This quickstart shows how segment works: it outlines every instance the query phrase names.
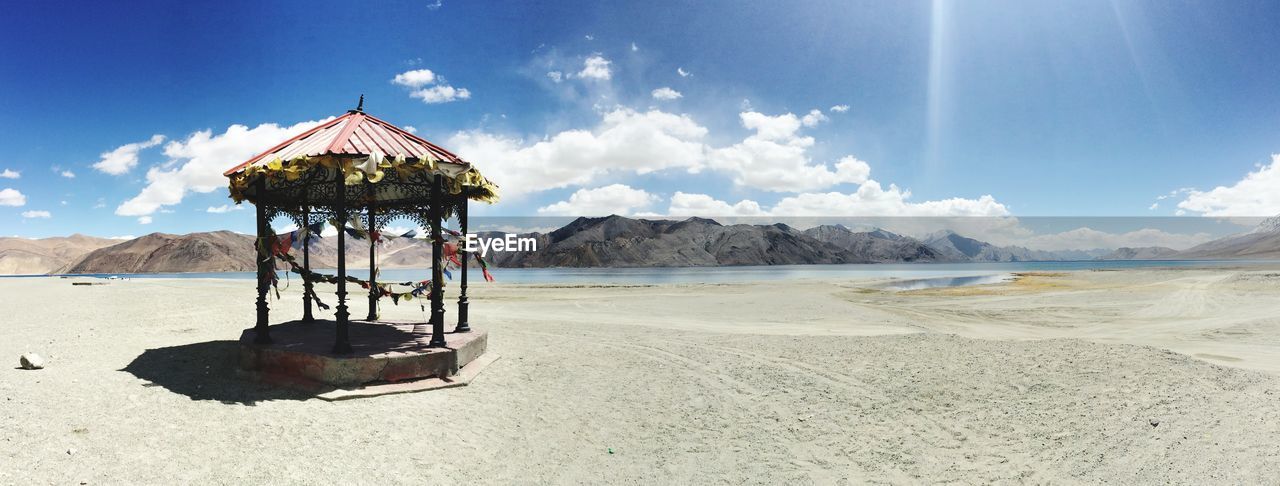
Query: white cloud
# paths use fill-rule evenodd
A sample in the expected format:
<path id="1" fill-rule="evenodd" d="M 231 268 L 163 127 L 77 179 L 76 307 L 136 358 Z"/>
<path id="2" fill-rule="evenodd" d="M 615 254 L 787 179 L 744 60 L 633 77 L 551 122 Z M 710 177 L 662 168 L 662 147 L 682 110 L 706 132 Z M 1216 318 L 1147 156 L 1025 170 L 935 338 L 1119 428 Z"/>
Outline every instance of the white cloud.
<path id="1" fill-rule="evenodd" d="M 538 214 L 549 215 L 586 216 L 600 216 L 616 214 L 622 215 L 633 214 L 636 210 L 644 208 L 658 201 L 658 197 L 643 190 L 637 189 L 621 184 L 614 184 L 592 189 L 580 189 L 573 193 L 568 200 L 555 203 L 538 209 Z"/>
<path id="2" fill-rule="evenodd" d="M 147 225 L 152 223 L 153 219 L 151 216 L 142 216 L 137 218 L 137 220 L 138 224 L 143 225 Z"/>
<path id="3" fill-rule="evenodd" d="M 409 95 L 413 98 L 419 99 L 428 104 L 444 103 L 467 99 L 471 98 L 471 92 L 465 88 L 456 88 L 447 84 L 444 78 L 428 69 L 415 69 L 398 74 L 392 79 L 392 83 L 411 89 Z"/>
<path id="4" fill-rule="evenodd" d="M 806 124 L 803 118 L 790 113 L 772 116 L 752 111 L 739 113 L 742 126 L 755 132 L 737 144 L 716 148 L 704 143 L 709 131 L 687 116 L 655 110 L 643 112 L 622 108 L 603 114 L 602 122 L 591 130 L 577 129 L 560 132 L 531 143 L 509 137 L 477 131 L 459 132 L 451 138 L 448 144 L 467 159 L 476 161 L 490 174 L 500 174 L 495 180 L 509 197 L 556 188 L 588 185 L 609 174 L 644 173 L 673 169 L 695 173 L 708 169 L 728 174 L 737 185 L 777 192 L 792 193 L 767 210 L 749 199 L 732 204 L 702 194 L 676 193 L 668 210 L 671 214 L 809 216 L 1009 216 L 1009 209 L 988 194 L 975 199 L 956 198 L 917 202 L 910 201 L 910 192 L 891 185 L 886 189 L 870 178 L 871 165 L 852 156 L 844 156 L 833 164 L 814 163 L 809 153 L 815 139 L 799 134 Z M 578 208 L 595 192 L 577 194 L 579 205 L 573 199 L 541 208 L 540 213 L 558 213 Z M 854 192 L 816 192 L 840 184 L 858 184 Z M 622 206 L 635 208 L 634 202 Z M 810 125 L 816 116 L 812 111 Z"/>
<path id="5" fill-rule="evenodd" d="M 233 211 L 237 211 L 245 209 L 245 205 L 240 205 L 227 204 L 219 206 L 211 206 L 207 208 L 206 212 L 210 213 L 219 214 L 227 213 Z"/>
<path id="6" fill-rule="evenodd" d="M 442 7 L 442 0 L 436 0 L 433 2 L 431 2 L 426 5 L 427 10 L 437 10 Z"/>
<path id="7" fill-rule="evenodd" d="M 1152 203 L 1148 208 L 1148 209 L 1153 211 L 1158 209 L 1159 208 L 1159 204 L 1157 201 L 1156 203 Z"/>
<path id="8" fill-rule="evenodd" d="M 682 98 L 682 94 L 679 92 L 669 87 L 660 87 L 662 88 L 655 89 L 651 92 L 651 96 L 655 99 L 662 100 L 673 100 Z"/>
<path id="9" fill-rule="evenodd" d="M 470 98 L 471 94 L 469 90 L 465 88 L 457 88 L 447 85 L 439 85 L 417 90 L 410 93 L 411 97 L 420 99 L 425 103 L 429 104 L 446 103 L 461 100 L 465 100 Z"/>
<path id="10" fill-rule="evenodd" d="M 678 67 L 677 70 L 678 75 L 682 77 L 688 77 L 692 75 L 692 73 L 683 69 L 682 67 Z"/>
<path id="11" fill-rule="evenodd" d="M 876 218 L 875 223 L 891 231 L 920 238 L 940 229 L 949 229 L 959 234 L 1001 246 L 1018 246 L 1035 250 L 1057 251 L 1070 250 L 1113 249 L 1121 247 L 1136 247 L 1161 246 L 1176 249 L 1184 249 L 1210 240 L 1215 237 L 1207 233 L 1171 233 L 1160 229 L 1144 228 L 1118 233 L 1109 233 L 1092 229 L 1086 226 L 1060 232 L 1040 234 L 1026 226 L 1016 217 L 998 215 L 998 210 L 992 217 L 971 217 L 959 214 L 955 217 L 930 217 Z"/>
<path id="12" fill-rule="evenodd" d="M 1209 191 L 1189 190 L 1185 199 L 1176 204 L 1181 211 L 1190 211 L 1213 217 L 1228 216 L 1272 216 L 1280 214 L 1280 154 L 1273 154 L 1270 163 L 1259 167 L 1231 186 L 1219 186 Z"/>
<path id="13" fill-rule="evenodd" d="M 550 71 L 545 74 L 550 79 L 555 83 L 559 83 L 563 81 L 564 76 L 562 72 L 558 71 Z"/>
<path id="14" fill-rule="evenodd" d="M 777 192 L 800 192 L 826 188 L 841 183 L 861 183 L 867 180 L 870 170 L 866 163 L 851 157 L 842 158 L 835 171 L 822 164 L 813 164 L 807 150 L 815 143 L 813 138 L 797 134 L 804 121 L 792 113 L 775 116 L 770 116 L 755 112 L 744 112 L 739 115 L 743 126 L 756 132 L 739 143 L 728 147 L 710 150 L 708 156 L 708 167 L 731 174 L 734 184 Z"/>
<path id="15" fill-rule="evenodd" d="M 594 36 L 590 34 L 586 34 L 585 36 L 584 34 L 584 39 L 590 41 L 594 40 L 595 38 Z"/>
<path id="16" fill-rule="evenodd" d="M 770 210 L 770 214 L 776 216 L 860 216 L 883 217 L 912 216 L 929 217 L 946 216 L 1006 216 L 1010 214 L 1009 209 L 989 195 L 984 195 L 976 199 L 954 198 L 915 203 L 909 201 L 911 193 L 891 184 L 887 190 L 874 180 L 867 180 L 851 193 L 832 192 L 822 193 L 803 193 L 783 198 Z"/>
<path id="17" fill-rule="evenodd" d="M 848 111 L 850 107 L 846 104 L 833 105 L 835 106 L 830 107 L 829 111 L 836 113 L 844 113 Z"/>
<path id="18" fill-rule="evenodd" d="M 639 48 L 635 42 L 633 42 L 630 44 L 630 48 L 632 52 L 635 52 L 639 50 Z"/>
<path id="19" fill-rule="evenodd" d="M 867 181 L 870 175 L 870 167 L 868 163 L 851 156 L 844 156 L 836 164 L 836 173 L 840 181 L 861 184 Z"/>
<path id="20" fill-rule="evenodd" d="M 118 235 L 120 236 L 116 236 L 108 237 L 108 239 L 115 240 L 131 240 L 136 238 L 136 236 L 132 235 Z"/>
<path id="21" fill-rule="evenodd" d="M 419 131 L 418 130 L 415 126 L 410 125 L 406 125 L 402 127 L 400 128 L 402 128 L 407 132 L 411 134 L 415 134 Z"/>
<path id="22" fill-rule="evenodd" d="M 1189 187 L 1185 187 L 1172 190 L 1168 193 L 1157 197 L 1156 199 L 1157 201 L 1177 197 L 1184 194 L 1188 194 L 1196 189 Z"/>
<path id="23" fill-rule="evenodd" d="M 827 116 L 817 109 L 813 109 L 801 119 L 802 124 L 807 127 L 814 127 L 821 123 L 829 120 Z"/>
<path id="24" fill-rule="evenodd" d="M 12 179 L 16 179 L 20 178 L 20 172 L 11 170 L 6 168 L 3 172 L 0 172 L 0 178 Z"/>
<path id="25" fill-rule="evenodd" d="M 455 152 L 485 168 L 486 173 L 501 175 L 495 179 L 508 197 L 555 188 L 589 185 L 607 173 L 645 173 L 670 169 L 682 169 L 693 174 L 708 168 L 731 175 L 735 184 L 777 192 L 799 192 L 823 189 L 842 183 L 860 184 L 868 179 L 871 167 L 850 155 L 841 159 L 833 166 L 813 163 L 807 153 L 815 140 L 798 134 L 803 122 L 794 114 L 769 116 L 754 112 L 740 113 L 743 126 L 756 131 L 740 143 L 717 149 L 704 143 L 708 130 L 686 115 L 678 115 L 656 110 L 641 112 L 620 108 L 604 114 L 601 123 L 591 130 L 577 129 L 560 132 L 530 144 L 519 139 L 478 131 L 458 132 L 447 143 Z"/>
<path id="26" fill-rule="evenodd" d="M 794 139 L 801 125 L 800 119 L 791 113 L 775 116 L 770 116 L 757 112 L 745 112 L 739 114 L 742 125 L 746 128 L 757 131 L 755 138 L 774 141 Z"/>
<path id="27" fill-rule="evenodd" d="M 27 219 L 40 218 L 47 219 L 53 217 L 49 211 L 39 210 L 29 210 L 21 213 L 22 217 Z"/>
<path id="28" fill-rule="evenodd" d="M 124 216 L 144 216 L 152 214 L 163 207 L 180 203 L 188 192 L 207 193 L 227 187 L 227 178 L 222 175 L 225 171 L 280 142 L 315 126 L 321 121 L 308 121 L 285 127 L 272 123 L 262 124 L 252 128 L 242 125 L 231 125 L 222 133 L 215 135 L 210 129 L 193 133 L 184 140 L 168 142 L 163 151 L 172 161 L 168 164 L 148 170 L 146 176 L 147 184 L 139 194 L 118 206 L 114 213 Z"/>
<path id="29" fill-rule="evenodd" d="M 767 214 L 756 201 L 744 200 L 732 205 L 715 199 L 708 195 L 676 192 L 671 199 L 667 215 L 674 216 L 700 216 L 704 217 L 725 216 L 763 216 Z"/>
<path id="30" fill-rule="evenodd" d="M 1157 229 L 1147 228 L 1121 233 L 1108 233 L 1084 227 L 1055 234 L 1038 235 L 1016 242 L 1022 246 L 1035 249 L 1048 250 L 1064 250 L 1081 249 L 1161 246 L 1176 249 L 1185 249 L 1212 240 L 1213 236 L 1207 233 L 1182 234 L 1178 233 L 1170 233 Z"/>
<path id="31" fill-rule="evenodd" d="M 988 195 L 975 199 L 954 198 L 936 201 L 909 202 L 910 193 L 892 185 L 886 191 L 877 181 L 869 180 L 861 185 L 856 192 L 803 193 L 784 198 L 771 208 L 762 208 L 759 203 L 751 200 L 743 200 L 733 204 L 715 199 L 709 195 L 678 192 L 671 198 L 668 214 L 672 216 L 758 216 L 791 217 L 901 217 L 906 220 L 922 217 L 964 217 L 962 219 L 1002 219 L 1010 214 L 1007 208 Z M 981 215 L 988 218 L 969 218 Z M 932 231 L 940 228 L 934 227 L 927 230 Z"/>
<path id="32" fill-rule="evenodd" d="M 1008 209 L 988 195 L 975 199 L 955 198 L 937 201 L 909 202 L 910 193 L 891 185 L 887 191 L 875 181 L 869 181 L 852 193 L 804 193 L 782 199 L 774 207 L 766 209 L 754 200 L 742 200 L 733 204 L 718 200 L 708 195 L 677 192 L 671 199 L 667 214 L 671 216 L 739 216 L 804 217 L 854 217 L 897 218 L 880 223 L 894 225 L 892 229 L 905 234 L 925 233 L 942 229 L 952 222 L 964 223 L 963 229 L 1002 229 L 1010 236 L 1026 237 L 1031 233 L 1018 225 L 1016 218 L 1009 217 Z"/>
<path id="33" fill-rule="evenodd" d="M 428 69 L 418 69 L 404 72 L 396 75 L 391 81 L 395 84 L 416 89 L 433 83 L 437 80 L 435 73 Z"/>
<path id="34" fill-rule="evenodd" d="M 576 75 L 581 78 L 601 80 L 610 80 L 612 75 L 610 66 L 612 62 L 598 54 L 596 54 L 587 58 L 584 62 L 584 68 Z"/>
<path id="35" fill-rule="evenodd" d="M 133 169 L 139 162 L 138 156 L 141 150 L 156 146 L 162 143 L 165 139 L 164 135 L 156 134 L 146 141 L 126 144 L 100 155 L 101 159 L 91 167 L 101 172 L 113 175 L 122 175 Z M 65 172 L 63 177 L 67 177 Z"/>
<path id="36" fill-rule="evenodd" d="M 599 177 L 612 172 L 629 172 L 642 174 L 672 168 L 696 169 L 704 160 L 704 139 L 708 130 L 686 116 L 657 111 L 639 112 L 627 109 L 618 109 L 603 115 L 600 125 L 591 130 L 576 129 L 564 131 L 531 144 L 518 139 L 477 131 L 459 132 L 450 138 L 448 146 L 468 160 L 473 160 L 501 186 L 505 197 L 557 188 L 589 184 Z"/>
<path id="37" fill-rule="evenodd" d="M 26 196 L 16 189 L 6 188 L 0 191 L 0 206 L 7 206 L 18 207 L 26 204 Z"/>
<path id="38" fill-rule="evenodd" d="M 875 225 L 899 233 L 920 237 L 941 229 L 949 229 L 1001 245 L 1023 243 L 1035 233 L 1020 225 L 1017 219 L 1009 215 L 1008 209 L 988 195 L 975 199 L 954 198 L 937 201 L 909 202 L 910 193 L 891 185 L 887 191 L 874 181 L 867 181 L 854 193 L 804 193 L 783 199 L 771 208 L 764 208 L 753 200 L 744 200 L 731 204 L 704 194 L 693 194 L 678 192 L 672 197 L 666 215 L 673 217 L 701 216 L 706 217 L 740 217 L 763 216 L 785 219 L 790 224 L 804 228 L 804 220 L 794 218 L 816 218 L 811 226 L 839 217 L 875 217 Z"/>
<path id="39" fill-rule="evenodd" d="M 61 177 L 68 178 L 75 178 L 76 174 L 70 170 L 62 170 L 58 171 L 58 173 Z"/>

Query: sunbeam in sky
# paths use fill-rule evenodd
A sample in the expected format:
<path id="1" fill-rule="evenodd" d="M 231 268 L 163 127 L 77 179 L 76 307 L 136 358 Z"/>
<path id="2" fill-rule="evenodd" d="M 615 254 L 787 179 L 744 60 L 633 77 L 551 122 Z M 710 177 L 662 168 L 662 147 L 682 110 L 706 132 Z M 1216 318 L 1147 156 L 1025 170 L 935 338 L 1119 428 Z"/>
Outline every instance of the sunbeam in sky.
<path id="1" fill-rule="evenodd" d="M 948 50 L 951 42 L 947 35 L 948 12 L 952 2 L 948 0 L 931 0 L 928 59 L 926 134 L 925 163 L 925 178 L 935 172 L 936 165 L 940 163 L 939 156 L 940 145 L 943 141 L 943 132 L 947 107 Z"/>

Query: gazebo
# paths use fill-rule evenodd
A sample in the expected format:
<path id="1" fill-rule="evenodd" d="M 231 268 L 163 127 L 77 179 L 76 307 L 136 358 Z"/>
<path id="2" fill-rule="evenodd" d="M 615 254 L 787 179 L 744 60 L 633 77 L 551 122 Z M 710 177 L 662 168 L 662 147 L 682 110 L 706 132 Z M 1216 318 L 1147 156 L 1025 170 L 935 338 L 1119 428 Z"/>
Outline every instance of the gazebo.
<path id="1" fill-rule="evenodd" d="M 313 318 L 313 303 L 322 306 L 313 286 L 326 281 L 337 285 L 332 347 L 307 351 L 324 366 L 334 366 L 334 359 L 353 356 L 347 283 L 368 287 L 368 315 L 359 325 L 386 327 L 366 332 L 381 344 L 355 353 L 354 357 L 375 358 L 408 354 L 433 355 L 432 351 L 458 351 L 448 334 L 465 340 L 472 331 L 468 322 L 467 273 L 469 255 L 459 248 L 456 254 L 460 270 L 457 324 L 450 334 L 445 331 L 443 276 L 446 264 L 442 220 L 457 216 L 460 234 L 466 234 L 468 201 L 496 202 L 498 189 L 469 162 L 412 133 L 363 112 L 363 96 L 357 108 L 322 123 L 226 171 L 231 196 L 237 204 L 248 200 L 256 206 L 257 232 L 257 313 L 255 326 L 242 337 L 242 345 L 251 332 L 254 356 L 246 364 L 271 372 L 288 372 L 280 369 L 265 369 L 300 357 L 277 355 L 316 346 L 293 341 L 314 339 L 320 320 Z M 407 218 L 430 230 L 432 251 L 431 278 L 416 283 L 390 284 L 378 281 L 376 259 L 379 231 L 389 220 Z M 285 259 L 303 278 L 303 320 L 272 326 L 269 321 L 268 294 L 276 280 L 275 259 Z M 387 338 L 390 329 L 407 329 L 402 334 L 420 334 L 419 325 L 379 321 L 378 302 L 382 297 L 420 298 L 425 296 L 430 300 L 430 341 L 422 347 L 398 338 Z M 310 243 L 326 220 L 337 227 L 336 278 L 311 271 Z M 349 233 L 364 236 L 370 246 L 368 281 L 349 275 L 346 253 Z M 270 221 L 281 216 L 291 219 L 299 230 L 291 235 L 302 239 L 300 264 L 289 253 L 289 245 L 271 231 Z M 381 380 L 389 377 L 340 377 L 337 383 L 322 376 L 307 376 L 330 384 L 350 384 L 366 378 Z M 391 285 L 410 285 L 411 292 L 393 292 Z M 286 333 L 291 343 L 276 342 Z M 349 224 L 359 229 L 355 234 Z"/>

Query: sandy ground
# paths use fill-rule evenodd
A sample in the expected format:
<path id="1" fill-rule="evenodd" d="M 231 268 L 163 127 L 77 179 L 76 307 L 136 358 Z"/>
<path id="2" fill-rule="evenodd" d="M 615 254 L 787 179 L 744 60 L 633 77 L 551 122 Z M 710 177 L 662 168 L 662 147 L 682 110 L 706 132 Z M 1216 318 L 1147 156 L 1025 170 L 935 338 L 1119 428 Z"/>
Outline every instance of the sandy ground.
<path id="1" fill-rule="evenodd" d="M 474 285 L 473 322 L 490 330 L 490 350 L 503 356 L 468 387 L 333 403 L 238 380 L 231 369 L 232 340 L 252 321 L 251 281 L 141 280 L 75 288 L 65 279 L 0 279 L 0 356 L 12 361 L 0 374 L 0 483 L 39 484 L 162 483 L 582 483 L 666 484 L 817 483 L 1266 483 L 1280 475 L 1280 272 L 1264 270 L 1129 270 L 1030 275 L 1010 284 L 893 293 L 875 289 L 883 282 L 861 281 L 611 287 Z M 300 303 L 296 283 L 274 307 L 273 319 L 297 318 Z M 15 370 L 20 352 L 37 351 L 50 360 L 44 371 Z M 385 317 L 410 319 L 423 316 L 416 304 L 385 308 Z"/>

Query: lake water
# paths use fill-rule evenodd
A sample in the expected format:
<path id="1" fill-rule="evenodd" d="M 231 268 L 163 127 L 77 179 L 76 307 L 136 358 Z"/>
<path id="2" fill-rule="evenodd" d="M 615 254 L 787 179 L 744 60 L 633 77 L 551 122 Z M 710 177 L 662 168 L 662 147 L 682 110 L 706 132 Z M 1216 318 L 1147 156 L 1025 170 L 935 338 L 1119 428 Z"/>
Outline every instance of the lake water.
<path id="1" fill-rule="evenodd" d="M 995 284 L 1007 282 L 1013 279 L 1012 272 L 992 275 L 959 276 L 896 280 L 884 286 L 884 290 L 897 291 L 916 290 L 929 288 Z"/>
<path id="2" fill-rule="evenodd" d="M 722 283 L 808 279 L 835 279 L 890 278 L 908 280 L 931 280 L 935 284 L 942 279 L 953 279 L 948 285 L 969 285 L 995 282 L 990 279 L 962 277 L 1000 277 L 1015 272 L 1173 267 L 1232 267 L 1262 265 L 1280 266 L 1280 261 L 1071 261 L 1065 262 L 957 263 L 802 265 L 660 268 L 495 268 L 492 272 L 500 283 L 574 284 L 650 284 L 673 283 Z M 93 277 L 105 277 L 116 275 L 127 278 L 191 278 L 254 279 L 254 272 L 220 272 L 214 273 L 100 274 L 85 275 Z M 429 277 L 429 269 L 390 269 L 382 271 L 380 280 L 390 282 L 419 281 Z M 469 274 L 470 283 L 481 286 L 484 282 L 478 269 Z M 363 278 L 367 277 L 367 270 L 353 269 L 350 274 Z M 939 286 L 926 283 L 920 285 Z"/>

